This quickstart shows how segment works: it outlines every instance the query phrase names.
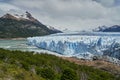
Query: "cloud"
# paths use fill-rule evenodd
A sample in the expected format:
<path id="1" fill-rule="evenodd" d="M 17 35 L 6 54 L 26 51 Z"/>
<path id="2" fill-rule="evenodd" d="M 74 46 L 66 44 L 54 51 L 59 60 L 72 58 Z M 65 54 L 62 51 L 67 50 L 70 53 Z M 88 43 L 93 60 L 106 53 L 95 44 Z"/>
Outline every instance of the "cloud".
<path id="1" fill-rule="evenodd" d="M 20 9 L 15 6 L 11 5 L 10 4 L 1 2 L 0 5 L 0 9 L 4 11 L 8 11 L 12 9 L 16 10 Z"/>
<path id="2" fill-rule="evenodd" d="M 98 2 L 104 6 L 105 6 L 109 7 L 114 5 L 115 4 L 115 0 L 92 0 Z"/>
<path id="3" fill-rule="evenodd" d="M 3 16 L 1 15 L 8 13 L 6 12 L 10 12 L 15 11 L 13 12 L 18 11 L 21 10 L 17 7 L 13 5 L 7 3 L 1 2 L 0 3 L 0 16 Z"/>
<path id="4" fill-rule="evenodd" d="M 115 0 L 33 0 L 11 0 L 6 4 L 9 4 L 9 6 L 13 6 L 12 8 L 14 9 L 13 12 L 17 6 L 18 9 L 16 10 L 20 9 L 24 11 L 26 11 L 26 10 L 32 13 L 34 17 L 35 17 L 41 21 L 42 22 L 49 25 L 54 26 L 59 29 L 63 29 L 67 28 L 71 30 L 78 30 L 89 29 L 97 27 L 103 25 L 110 25 L 119 24 L 120 20 L 120 6 L 115 6 Z"/>

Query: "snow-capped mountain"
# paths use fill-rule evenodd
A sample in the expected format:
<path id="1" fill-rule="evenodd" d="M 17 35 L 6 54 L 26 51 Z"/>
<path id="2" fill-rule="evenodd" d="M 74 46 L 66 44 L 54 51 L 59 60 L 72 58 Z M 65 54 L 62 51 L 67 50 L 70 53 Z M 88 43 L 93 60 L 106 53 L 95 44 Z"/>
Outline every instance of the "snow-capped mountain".
<path id="1" fill-rule="evenodd" d="M 40 23 L 38 20 L 33 17 L 30 13 L 26 11 L 26 12 L 22 14 L 18 14 L 8 13 L 1 17 L 2 18 L 6 18 L 10 19 L 19 20 L 19 21 L 22 20 L 26 20 L 38 23 Z"/>
<path id="2" fill-rule="evenodd" d="M 57 33 L 62 32 L 58 30 L 54 28 L 55 29 L 51 29 L 49 28 L 45 25 L 32 16 L 29 12 L 25 12 L 27 13 L 20 14 L 8 13 L 6 14 L 1 17 L 0 18 L 0 38 L 10 38 L 23 37 L 38 36 L 47 35 L 55 33 Z"/>
<path id="3" fill-rule="evenodd" d="M 97 34 L 95 35 L 86 35 L 88 34 L 80 35 L 68 34 L 64 35 L 66 34 L 61 35 L 63 34 L 58 35 L 60 34 L 55 35 L 40 37 L 34 37 L 28 38 L 28 43 L 29 45 L 33 45 L 39 48 L 40 48 L 56 52 L 62 55 L 72 57 L 82 58 L 87 59 L 91 59 L 89 60 L 93 59 L 94 56 L 105 57 L 106 55 L 107 60 L 112 61 L 110 62 L 120 63 L 120 36 L 119 38 L 120 34 L 119 33 L 115 34 L 111 34 L 111 35 L 107 33 L 105 34 L 106 33 L 102 33 L 98 35 Z M 113 35 L 115 36 L 112 36 Z"/>
<path id="4" fill-rule="evenodd" d="M 114 25 L 109 27 L 107 26 L 102 26 L 92 30 L 95 32 L 120 32 L 120 25 Z"/>

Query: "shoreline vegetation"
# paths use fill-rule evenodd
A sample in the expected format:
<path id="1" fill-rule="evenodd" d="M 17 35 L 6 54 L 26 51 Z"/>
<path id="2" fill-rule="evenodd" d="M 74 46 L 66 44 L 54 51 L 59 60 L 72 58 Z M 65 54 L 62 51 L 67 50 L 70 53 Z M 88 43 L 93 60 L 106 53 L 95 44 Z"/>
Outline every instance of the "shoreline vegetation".
<path id="1" fill-rule="evenodd" d="M 73 58 L 59 57 L 52 55 L 45 53 L 47 54 L 42 54 L 31 52 L 13 51 L 2 49 L 0 49 L 0 79 L 4 79 L 21 80 L 119 80 L 120 78 L 120 74 L 117 74 L 120 72 L 116 72 L 115 74 L 110 72 L 108 68 L 108 70 L 105 70 L 105 65 L 104 68 L 97 68 L 96 66 L 88 65 L 89 66 L 85 65 L 88 63 L 91 64 L 92 64 L 90 61 L 90 63 L 86 61 Z M 103 65 L 103 63 L 96 62 L 97 67 L 98 66 Z M 87 63 L 83 64 L 81 63 Z M 110 68 L 111 72 L 113 69 L 111 70 Z M 106 62 L 105 64 L 107 65 Z"/>

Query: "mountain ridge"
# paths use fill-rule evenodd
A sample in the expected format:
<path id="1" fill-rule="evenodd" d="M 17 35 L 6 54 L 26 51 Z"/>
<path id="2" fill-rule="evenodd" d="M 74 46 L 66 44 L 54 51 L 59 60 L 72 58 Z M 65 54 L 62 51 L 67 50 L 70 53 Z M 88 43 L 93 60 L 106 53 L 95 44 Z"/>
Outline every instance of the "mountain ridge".
<path id="1" fill-rule="evenodd" d="M 100 26 L 97 28 L 92 30 L 92 31 L 97 32 L 120 32 L 120 25 L 115 25 L 111 26 Z"/>
<path id="2" fill-rule="evenodd" d="M 6 14 L 1 17 L 0 18 L 0 38 L 17 38 L 22 37 L 20 38 L 24 37 L 22 38 L 26 37 L 39 36 L 40 36 L 52 34 L 57 33 L 62 31 L 57 30 L 53 30 L 48 28 L 47 26 L 43 24 L 32 16 L 29 12 L 25 12 L 27 13 L 24 15 L 19 15 L 17 14 L 13 15 L 9 13 Z"/>

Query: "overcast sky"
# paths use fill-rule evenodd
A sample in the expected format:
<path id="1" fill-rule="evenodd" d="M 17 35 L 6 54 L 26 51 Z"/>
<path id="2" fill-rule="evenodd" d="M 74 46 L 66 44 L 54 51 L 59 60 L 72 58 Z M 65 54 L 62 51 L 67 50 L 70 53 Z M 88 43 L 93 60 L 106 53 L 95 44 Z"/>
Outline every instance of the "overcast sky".
<path id="1" fill-rule="evenodd" d="M 107 26 L 116 25 L 120 25 L 120 0 L 0 0 L 0 16 L 8 12 L 22 13 L 26 11 L 30 12 L 31 14 L 41 22 L 47 25 L 49 25 L 53 26 L 58 29 L 63 30 L 67 28 L 69 30 L 74 31 L 85 30 L 89 30 L 95 28 L 99 26 L 105 25 Z"/>

